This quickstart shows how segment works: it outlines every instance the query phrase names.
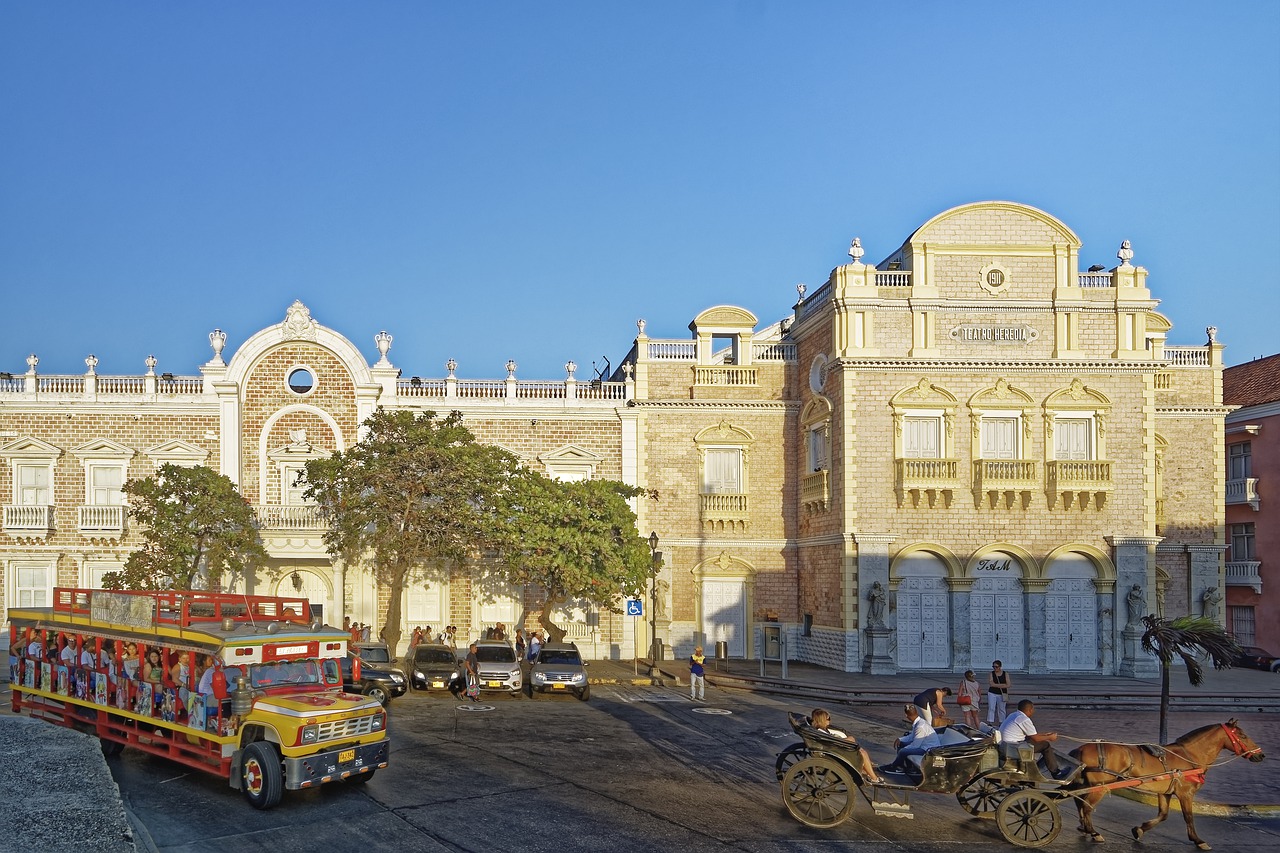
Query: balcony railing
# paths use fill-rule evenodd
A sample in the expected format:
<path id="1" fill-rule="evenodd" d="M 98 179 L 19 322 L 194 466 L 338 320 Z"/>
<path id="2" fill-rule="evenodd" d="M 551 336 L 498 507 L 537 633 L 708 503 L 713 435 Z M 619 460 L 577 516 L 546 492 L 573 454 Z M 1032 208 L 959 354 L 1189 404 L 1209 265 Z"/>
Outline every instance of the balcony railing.
<path id="1" fill-rule="evenodd" d="M 719 386 L 727 386 L 748 387 L 757 385 L 757 369 L 749 366 L 697 366 L 695 370 L 695 384 L 702 386 L 712 385 Z"/>
<path id="2" fill-rule="evenodd" d="M 1252 587 L 1253 591 L 1260 594 L 1262 590 L 1262 580 L 1260 576 L 1260 561 L 1230 561 L 1225 564 L 1225 583 L 1229 586 L 1247 586 Z"/>
<path id="3" fill-rule="evenodd" d="M 324 530 L 327 526 L 321 515 L 318 507 L 309 505 L 255 505 L 254 509 L 260 528 L 266 530 L 286 530 L 307 531 Z"/>
<path id="4" fill-rule="evenodd" d="M 1061 491 L 1110 491 L 1113 485 L 1111 461 L 1095 460 L 1052 460 L 1047 463 L 1050 488 Z"/>
<path id="5" fill-rule="evenodd" d="M 81 534 L 118 537 L 123 534 L 126 514 L 124 506 L 120 505 L 81 505 L 78 509 L 78 528 Z"/>
<path id="6" fill-rule="evenodd" d="M 749 521 L 749 504 L 748 495 L 744 493 L 715 493 L 701 495 L 701 519 L 705 528 L 715 530 L 745 530 Z"/>
<path id="7" fill-rule="evenodd" d="M 1260 507 L 1260 499 L 1257 489 L 1258 478 L 1239 478 L 1225 481 L 1225 504 L 1249 504 L 1256 512 Z"/>
<path id="8" fill-rule="evenodd" d="M 948 458 L 900 458 L 895 460 L 896 476 L 899 487 L 905 490 L 954 489 L 959 485 L 959 460 Z"/>
<path id="9" fill-rule="evenodd" d="M 974 489 L 981 492 L 1008 491 L 1030 491 L 1038 486 L 1036 460 L 997 460 L 981 459 L 974 462 Z"/>
<path id="10" fill-rule="evenodd" d="M 10 536 L 30 538 L 44 538 L 50 534 L 53 516 L 52 507 L 45 505 L 5 505 L 3 509 L 3 531 Z"/>
<path id="11" fill-rule="evenodd" d="M 1109 288 L 1113 286 L 1113 277 L 1111 272 L 1097 272 L 1089 273 L 1078 273 L 1078 286 L 1082 288 Z"/>
<path id="12" fill-rule="evenodd" d="M 796 362 L 796 347 L 794 343 L 773 342 L 769 343 L 752 343 L 752 361 L 769 362 Z"/>
<path id="13" fill-rule="evenodd" d="M 1211 363 L 1209 347 L 1197 346 L 1165 346 L 1164 351 L 1165 359 L 1171 366 L 1182 367 L 1207 367 Z"/>
<path id="14" fill-rule="evenodd" d="M 875 285 L 878 287 L 912 287 L 912 272 L 908 270 L 906 271 L 883 271 L 877 270 L 875 273 Z"/>
<path id="15" fill-rule="evenodd" d="M 824 469 L 804 475 L 801 485 L 801 501 L 805 509 L 811 512 L 823 511 L 828 508 L 830 500 L 830 489 L 829 472 Z"/>

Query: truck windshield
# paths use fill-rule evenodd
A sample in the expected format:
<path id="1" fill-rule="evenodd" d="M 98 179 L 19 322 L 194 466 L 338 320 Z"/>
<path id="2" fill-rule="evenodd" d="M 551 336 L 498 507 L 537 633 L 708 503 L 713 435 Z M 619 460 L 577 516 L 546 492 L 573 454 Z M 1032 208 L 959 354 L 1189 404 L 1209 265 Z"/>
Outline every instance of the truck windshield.
<path id="1" fill-rule="evenodd" d="M 321 669 L 314 660 L 288 662 L 284 661 L 262 664 L 254 664 L 249 667 L 249 680 L 252 687 L 259 688 L 267 688 L 281 685 L 322 684 Z"/>

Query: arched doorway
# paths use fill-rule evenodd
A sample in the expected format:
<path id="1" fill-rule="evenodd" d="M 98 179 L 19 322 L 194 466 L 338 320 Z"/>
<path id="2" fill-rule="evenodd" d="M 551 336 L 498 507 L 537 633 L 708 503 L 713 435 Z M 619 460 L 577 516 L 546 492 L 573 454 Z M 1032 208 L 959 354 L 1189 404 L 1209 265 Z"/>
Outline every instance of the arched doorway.
<path id="1" fill-rule="evenodd" d="M 975 563 L 971 572 L 975 578 L 970 597 L 970 631 L 971 659 L 980 664 L 997 659 L 1001 659 L 1006 670 L 1026 669 L 1025 609 L 1022 582 L 1023 570 L 1020 560 L 1008 552 L 994 551 L 983 555 Z"/>
<path id="2" fill-rule="evenodd" d="M 311 619 L 324 621 L 329 610 L 330 598 L 330 586 L 324 578 L 312 570 L 298 568 L 284 573 L 276 581 L 274 595 L 289 598 L 303 597 L 309 601 Z M 301 583 L 295 583 L 295 575 Z"/>
<path id="3" fill-rule="evenodd" d="M 946 669 L 950 667 L 951 655 L 950 600 L 946 565 L 937 555 L 919 550 L 895 560 L 895 572 L 897 576 L 896 607 L 897 663 L 899 669 Z"/>
<path id="4" fill-rule="evenodd" d="M 1051 580 L 1046 590 L 1045 650 L 1046 669 L 1053 671 L 1095 671 L 1100 668 L 1097 628 L 1097 592 L 1094 582 L 1096 570 L 1091 560 L 1083 554 L 1067 553 L 1058 557 L 1047 567 L 1046 574 Z"/>

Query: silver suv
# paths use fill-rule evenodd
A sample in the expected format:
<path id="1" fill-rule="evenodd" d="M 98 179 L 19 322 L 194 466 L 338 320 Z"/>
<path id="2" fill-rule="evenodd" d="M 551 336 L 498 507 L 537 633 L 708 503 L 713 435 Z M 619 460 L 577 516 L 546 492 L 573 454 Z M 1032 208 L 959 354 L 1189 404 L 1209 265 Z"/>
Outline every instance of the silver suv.
<path id="1" fill-rule="evenodd" d="M 583 661 L 576 645 L 571 643 L 550 643 L 542 647 L 530 670 L 530 686 L 531 696 L 535 697 L 542 692 L 573 692 L 581 701 L 588 701 L 590 694 L 589 684 L 585 670 L 587 663 Z"/>
<path id="2" fill-rule="evenodd" d="M 482 640 L 477 642 L 478 678 L 480 690 L 505 690 L 514 696 L 522 694 L 522 671 L 513 646 L 505 641 L 492 641 Z"/>

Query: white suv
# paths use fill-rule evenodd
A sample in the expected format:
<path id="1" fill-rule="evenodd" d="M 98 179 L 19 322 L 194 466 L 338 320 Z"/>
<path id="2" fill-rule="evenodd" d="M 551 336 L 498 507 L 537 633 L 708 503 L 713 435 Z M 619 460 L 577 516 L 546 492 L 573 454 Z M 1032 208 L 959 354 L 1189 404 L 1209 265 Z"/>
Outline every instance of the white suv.
<path id="1" fill-rule="evenodd" d="M 574 643 L 550 643 L 542 647 L 530 670 L 530 696 L 535 697 L 542 692 L 571 692 L 583 701 L 587 701 L 591 695 L 585 668 L 587 664 L 582 659 L 579 651 Z"/>

